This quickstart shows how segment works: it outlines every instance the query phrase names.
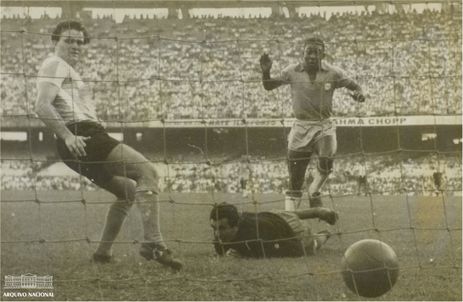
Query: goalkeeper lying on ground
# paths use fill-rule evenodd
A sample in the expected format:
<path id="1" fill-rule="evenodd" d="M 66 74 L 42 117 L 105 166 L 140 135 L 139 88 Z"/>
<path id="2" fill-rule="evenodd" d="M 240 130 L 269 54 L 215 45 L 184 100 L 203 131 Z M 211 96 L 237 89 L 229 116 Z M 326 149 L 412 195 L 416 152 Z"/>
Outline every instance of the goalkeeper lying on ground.
<path id="1" fill-rule="evenodd" d="M 301 220 L 316 218 L 323 220 L 332 225 L 336 223 L 338 216 L 335 212 L 327 208 L 320 207 L 294 211 L 268 211 L 255 213 L 247 212 L 239 213 L 235 206 L 227 203 L 222 203 L 214 206 L 210 214 L 211 227 L 214 231 L 214 244 L 216 252 L 220 255 L 232 255 L 242 257 L 260 258 L 265 257 L 297 257 L 314 254 L 327 240 L 330 236 L 329 231 L 323 231 L 313 235 L 310 229 Z"/>

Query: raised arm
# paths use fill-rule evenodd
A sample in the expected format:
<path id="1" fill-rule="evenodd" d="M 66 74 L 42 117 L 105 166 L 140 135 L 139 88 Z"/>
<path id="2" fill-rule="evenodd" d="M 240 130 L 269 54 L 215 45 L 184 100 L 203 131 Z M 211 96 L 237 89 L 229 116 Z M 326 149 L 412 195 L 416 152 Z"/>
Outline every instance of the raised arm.
<path id="1" fill-rule="evenodd" d="M 262 81 L 264 89 L 268 90 L 272 90 L 284 84 L 283 80 L 277 79 L 272 79 L 270 75 L 270 71 L 272 66 L 272 61 L 267 53 L 264 53 L 260 58 L 260 64 L 262 72 Z"/>
<path id="2" fill-rule="evenodd" d="M 38 83 L 38 94 L 36 104 L 36 112 L 39 117 L 57 136 L 63 140 L 71 153 L 78 157 L 81 156 L 87 156 L 84 148 L 86 145 L 85 143 L 86 137 L 78 136 L 74 135 L 66 126 L 63 120 L 52 104 L 59 92 L 60 87 L 48 82 L 42 81 Z"/>

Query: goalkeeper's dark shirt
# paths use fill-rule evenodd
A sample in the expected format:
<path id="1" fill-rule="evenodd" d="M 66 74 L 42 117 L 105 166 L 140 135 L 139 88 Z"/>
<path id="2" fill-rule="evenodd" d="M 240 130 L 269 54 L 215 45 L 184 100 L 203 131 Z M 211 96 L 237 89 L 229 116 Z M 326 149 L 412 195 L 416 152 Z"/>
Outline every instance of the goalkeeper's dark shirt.
<path id="1" fill-rule="evenodd" d="M 236 236 L 232 243 L 223 244 L 215 243 L 216 252 L 221 256 L 230 248 L 235 250 L 243 257 L 259 258 L 268 257 L 299 257 L 305 255 L 302 241 L 298 238 L 295 238 L 295 233 L 284 219 L 278 215 L 270 212 L 250 213 L 245 212 L 241 216 L 238 226 L 238 231 Z"/>

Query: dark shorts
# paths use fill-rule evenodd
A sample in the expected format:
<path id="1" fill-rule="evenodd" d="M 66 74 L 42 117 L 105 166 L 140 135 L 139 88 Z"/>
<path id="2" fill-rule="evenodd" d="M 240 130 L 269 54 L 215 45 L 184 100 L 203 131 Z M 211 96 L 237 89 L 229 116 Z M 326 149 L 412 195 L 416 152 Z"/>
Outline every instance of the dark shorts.
<path id="1" fill-rule="evenodd" d="M 78 158 L 74 157 L 70 152 L 62 139 L 57 138 L 57 149 L 59 155 L 65 164 L 78 173 L 86 177 L 99 186 L 103 185 L 112 179 L 112 174 L 107 171 L 104 164 L 109 154 L 120 142 L 109 136 L 103 126 L 95 122 L 86 121 L 67 124 L 66 126 L 73 134 L 91 138 L 85 141 L 86 145 L 85 149 L 87 156 Z"/>

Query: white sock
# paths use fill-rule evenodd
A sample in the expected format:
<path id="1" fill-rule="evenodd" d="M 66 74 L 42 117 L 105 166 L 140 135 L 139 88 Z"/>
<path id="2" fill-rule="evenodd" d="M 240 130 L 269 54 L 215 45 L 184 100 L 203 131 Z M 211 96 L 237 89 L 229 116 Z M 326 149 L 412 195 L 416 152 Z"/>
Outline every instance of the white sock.
<path id="1" fill-rule="evenodd" d="M 301 200 L 301 198 L 300 197 L 296 197 L 286 196 L 285 199 L 285 210 L 288 211 L 294 211 L 299 207 Z"/>
<path id="2" fill-rule="evenodd" d="M 144 240 L 149 242 L 153 242 L 162 246 L 165 246 L 162 235 L 160 229 L 160 209 L 158 200 L 158 196 L 151 191 L 140 191 L 135 193 L 135 198 L 138 207 L 140 211 L 143 227 L 144 233 Z"/>

